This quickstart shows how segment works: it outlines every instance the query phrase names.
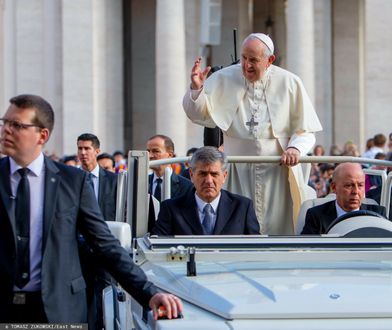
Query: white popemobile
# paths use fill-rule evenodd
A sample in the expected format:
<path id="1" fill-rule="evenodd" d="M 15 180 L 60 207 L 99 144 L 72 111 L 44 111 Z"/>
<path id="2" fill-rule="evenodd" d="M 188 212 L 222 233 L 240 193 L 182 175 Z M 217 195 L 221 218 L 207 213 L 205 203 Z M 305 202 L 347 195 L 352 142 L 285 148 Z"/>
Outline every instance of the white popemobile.
<path id="1" fill-rule="evenodd" d="M 331 228 L 328 234 L 319 236 L 197 236 L 151 237 L 147 234 L 147 214 L 148 210 L 147 183 L 149 163 L 147 151 L 130 151 L 128 171 L 119 178 L 117 222 L 111 223 L 111 228 L 133 255 L 134 261 L 143 269 L 150 280 L 161 289 L 175 294 L 182 299 L 184 306 L 182 318 L 174 320 L 153 320 L 151 312 L 144 309 L 120 288 L 105 288 L 105 329 L 215 329 L 274 329 L 278 330 L 351 329 L 392 329 L 392 222 L 374 214 L 360 211 L 352 217 L 344 219 Z M 302 157 L 300 163 L 321 162 L 356 162 L 392 166 L 392 162 L 349 157 Z M 368 170 L 370 174 L 381 175 L 383 183 L 381 202 L 389 213 L 391 177 L 380 171 Z M 230 162 L 278 162 L 280 157 L 228 157 Z M 304 208 L 319 204 L 322 200 L 309 196 L 309 200 L 302 204 Z M 298 220 L 297 234 L 302 228 L 305 210 L 301 209 Z M 185 161 L 189 158 L 175 158 L 168 160 L 153 161 L 155 163 Z M 170 196 L 170 185 L 165 184 L 164 189 L 165 197 Z"/>

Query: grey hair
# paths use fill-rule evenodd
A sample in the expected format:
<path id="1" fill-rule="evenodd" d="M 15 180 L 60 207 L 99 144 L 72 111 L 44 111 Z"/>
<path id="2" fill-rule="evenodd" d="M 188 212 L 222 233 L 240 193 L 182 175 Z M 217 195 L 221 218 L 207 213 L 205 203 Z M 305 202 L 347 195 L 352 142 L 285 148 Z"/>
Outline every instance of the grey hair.
<path id="1" fill-rule="evenodd" d="M 225 171 L 227 169 L 228 163 L 226 155 L 215 147 L 210 146 L 206 146 L 200 148 L 193 154 L 190 162 L 190 166 L 193 171 L 197 170 L 196 169 L 196 165 L 199 161 L 200 162 L 204 164 L 212 164 L 218 161 L 222 164 L 221 165 L 222 171 Z"/>
<path id="2" fill-rule="evenodd" d="M 242 47 L 247 41 L 256 39 L 256 40 L 260 41 L 263 47 L 264 51 L 263 56 L 268 58 L 273 55 L 273 54 L 269 48 L 265 43 L 255 36 L 251 35 L 248 36 L 243 40 Z"/>

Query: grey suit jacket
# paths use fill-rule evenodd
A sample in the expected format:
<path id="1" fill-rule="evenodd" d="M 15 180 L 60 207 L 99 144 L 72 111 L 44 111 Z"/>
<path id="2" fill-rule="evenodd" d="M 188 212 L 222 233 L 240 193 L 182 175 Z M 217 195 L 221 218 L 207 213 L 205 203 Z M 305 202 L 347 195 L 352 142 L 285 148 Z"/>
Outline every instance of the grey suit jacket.
<path id="1" fill-rule="evenodd" d="M 49 322 L 70 323 L 85 323 L 87 319 L 85 284 L 80 265 L 77 238 L 78 231 L 83 235 L 89 245 L 105 267 L 121 285 L 141 303 L 147 307 L 150 299 L 158 290 L 153 284 L 147 281 L 144 273 L 135 265 L 127 252 L 120 245 L 110 232 L 103 218 L 86 172 L 76 168 L 57 163 L 45 157 L 45 182 L 41 280 L 41 290 L 46 314 Z M 0 160 L 0 322 L 7 322 L 7 309 L 11 306 L 15 274 L 16 241 L 14 211 L 14 202 L 11 198 L 9 161 L 7 157 Z"/>
<path id="2" fill-rule="evenodd" d="M 161 208 L 156 225 L 152 230 L 152 234 L 161 235 L 203 235 L 203 229 L 199 219 L 195 197 L 195 189 L 178 198 L 167 200 L 161 203 Z M 259 224 L 257 220 L 252 201 L 249 199 L 229 192 L 221 189 L 221 197 L 218 205 L 216 222 L 213 234 L 218 235 L 233 235 L 250 234 L 255 235 L 259 234 Z"/>
<path id="3" fill-rule="evenodd" d="M 335 199 L 326 203 L 311 208 L 307 211 L 305 219 L 305 224 L 301 234 L 325 234 L 329 226 L 337 217 L 336 207 L 335 204 Z M 385 208 L 381 206 L 376 205 L 372 205 L 362 204 L 360 208 L 362 210 L 368 210 L 373 211 L 385 216 Z"/>

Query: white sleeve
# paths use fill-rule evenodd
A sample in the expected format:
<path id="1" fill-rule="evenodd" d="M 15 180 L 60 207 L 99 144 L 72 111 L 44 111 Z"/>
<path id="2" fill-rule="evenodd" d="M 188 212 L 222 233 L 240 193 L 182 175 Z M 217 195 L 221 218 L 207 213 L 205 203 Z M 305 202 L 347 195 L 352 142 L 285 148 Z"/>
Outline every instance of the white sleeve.
<path id="1" fill-rule="evenodd" d="M 208 127 L 215 127 L 216 125 L 211 118 L 208 111 L 206 103 L 207 102 L 203 87 L 198 90 L 193 90 L 189 88 L 184 96 L 183 101 L 183 108 L 187 116 L 192 122 Z"/>
<path id="2" fill-rule="evenodd" d="M 300 152 L 301 156 L 305 156 L 311 149 L 315 143 L 316 139 L 314 133 L 302 133 L 298 134 L 296 133 L 291 136 L 290 140 L 286 149 L 292 147 L 297 148 Z"/>

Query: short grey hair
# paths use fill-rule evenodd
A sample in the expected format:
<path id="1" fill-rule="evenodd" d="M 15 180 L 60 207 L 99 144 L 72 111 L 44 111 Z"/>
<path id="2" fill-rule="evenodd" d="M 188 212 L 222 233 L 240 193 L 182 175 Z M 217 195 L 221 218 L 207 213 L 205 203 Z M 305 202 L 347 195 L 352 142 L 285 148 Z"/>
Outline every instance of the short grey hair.
<path id="1" fill-rule="evenodd" d="M 197 162 L 200 162 L 204 164 L 211 164 L 215 163 L 219 161 L 221 164 L 222 171 L 226 170 L 228 166 L 228 163 L 226 155 L 215 147 L 209 146 L 198 148 L 192 156 L 190 163 L 190 166 L 193 171 L 195 171 Z"/>

